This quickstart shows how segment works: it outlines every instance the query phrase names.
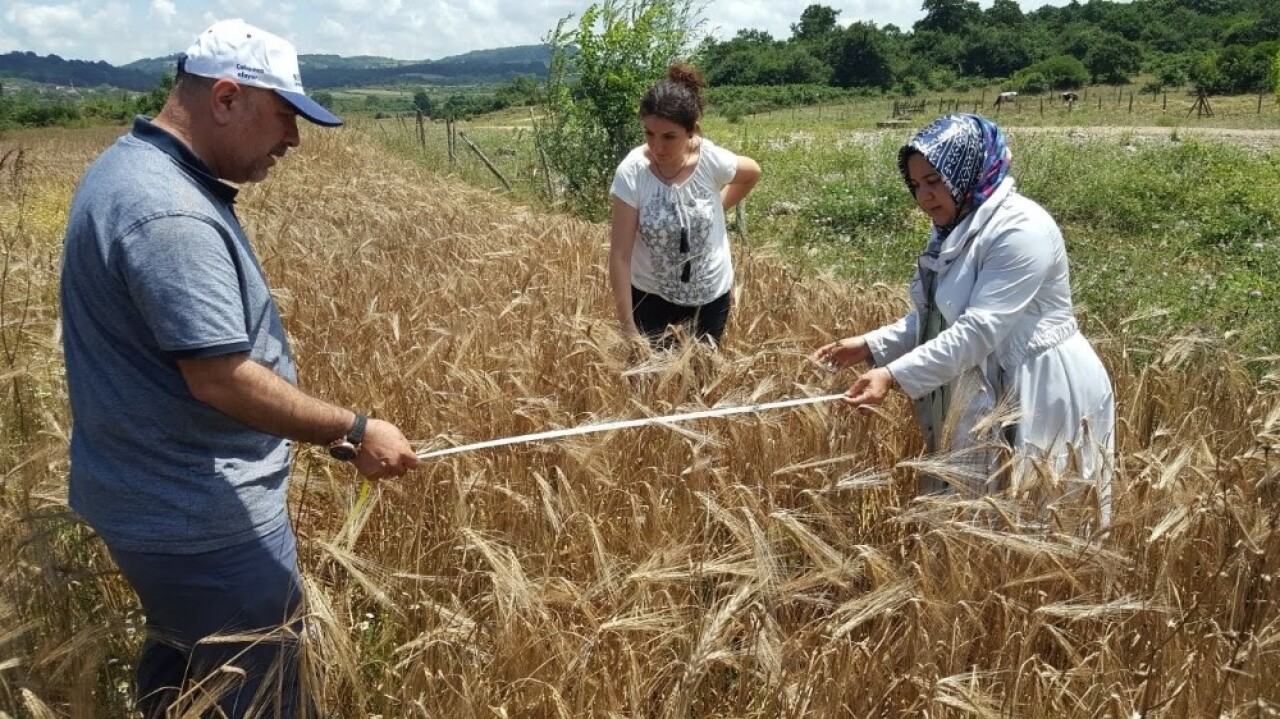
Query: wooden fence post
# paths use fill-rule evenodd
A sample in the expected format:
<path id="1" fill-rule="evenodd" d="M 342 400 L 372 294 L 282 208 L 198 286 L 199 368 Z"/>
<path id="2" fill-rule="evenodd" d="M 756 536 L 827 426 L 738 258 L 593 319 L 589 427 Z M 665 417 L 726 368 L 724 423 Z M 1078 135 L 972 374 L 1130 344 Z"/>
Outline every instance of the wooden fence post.
<path id="1" fill-rule="evenodd" d="M 451 117 L 446 117 L 446 140 L 450 166 L 452 169 L 456 163 L 455 119 Z"/>
<path id="2" fill-rule="evenodd" d="M 510 183 L 492 163 L 468 137 L 465 132 L 459 132 L 458 135 L 483 163 L 501 182 L 508 192 L 512 192 L 512 187 Z"/>
<path id="3" fill-rule="evenodd" d="M 747 240 L 747 224 L 745 204 L 745 198 L 739 201 L 735 208 L 736 221 L 738 233 L 743 240 Z"/>

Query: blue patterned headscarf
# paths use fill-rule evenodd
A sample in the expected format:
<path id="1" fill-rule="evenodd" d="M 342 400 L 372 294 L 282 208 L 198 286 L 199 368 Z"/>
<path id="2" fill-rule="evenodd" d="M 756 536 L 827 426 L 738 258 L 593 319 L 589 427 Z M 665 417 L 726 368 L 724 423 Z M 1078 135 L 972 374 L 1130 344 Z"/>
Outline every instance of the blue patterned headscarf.
<path id="1" fill-rule="evenodd" d="M 945 227 L 939 226 L 937 235 L 943 238 L 965 217 L 989 198 L 1009 173 L 1011 156 L 1002 131 L 990 120 L 975 114 L 951 114 L 940 118 L 919 131 L 899 151 L 899 168 L 904 179 L 908 181 L 907 160 L 912 154 L 921 154 L 940 174 L 957 206 L 957 215 L 951 224 Z"/>

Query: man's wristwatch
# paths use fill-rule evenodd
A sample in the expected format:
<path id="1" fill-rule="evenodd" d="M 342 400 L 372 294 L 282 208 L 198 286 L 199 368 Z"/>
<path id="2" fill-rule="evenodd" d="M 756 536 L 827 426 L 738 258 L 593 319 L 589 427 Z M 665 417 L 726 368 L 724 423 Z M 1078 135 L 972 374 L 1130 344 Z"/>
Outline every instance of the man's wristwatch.
<path id="1" fill-rule="evenodd" d="M 333 458 L 343 461 L 353 461 L 358 454 L 360 446 L 363 440 L 368 419 L 366 415 L 357 413 L 353 424 L 344 436 L 330 443 L 328 449 L 329 453 Z"/>

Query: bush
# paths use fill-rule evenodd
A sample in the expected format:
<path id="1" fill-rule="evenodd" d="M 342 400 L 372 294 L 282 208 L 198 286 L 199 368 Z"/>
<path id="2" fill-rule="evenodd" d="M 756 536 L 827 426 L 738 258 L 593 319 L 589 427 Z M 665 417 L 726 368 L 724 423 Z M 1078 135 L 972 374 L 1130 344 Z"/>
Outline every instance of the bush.
<path id="1" fill-rule="evenodd" d="M 1061 55 L 1043 60 L 1028 67 L 1016 74 L 1014 79 L 1026 75 L 1039 75 L 1043 80 L 1047 89 L 1062 90 L 1079 88 L 1087 84 L 1090 78 L 1090 74 L 1084 63 L 1074 57 L 1066 55 Z"/>
<path id="2" fill-rule="evenodd" d="M 28 127 L 64 126 L 76 124 L 80 121 L 81 115 L 78 107 L 64 101 L 50 104 L 28 105 L 16 108 L 11 114 L 12 120 L 17 125 Z"/>
<path id="3" fill-rule="evenodd" d="M 898 84 L 898 88 L 902 95 L 909 97 L 913 97 L 919 94 L 922 88 L 919 80 L 914 77 L 903 77 Z"/>
<path id="4" fill-rule="evenodd" d="M 1016 74 L 1009 83 L 1013 89 L 1024 94 L 1036 95 L 1041 94 L 1048 90 L 1050 86 L 1049 81 L 1041 73 L 1029 70 L 1025 70 Z"/>

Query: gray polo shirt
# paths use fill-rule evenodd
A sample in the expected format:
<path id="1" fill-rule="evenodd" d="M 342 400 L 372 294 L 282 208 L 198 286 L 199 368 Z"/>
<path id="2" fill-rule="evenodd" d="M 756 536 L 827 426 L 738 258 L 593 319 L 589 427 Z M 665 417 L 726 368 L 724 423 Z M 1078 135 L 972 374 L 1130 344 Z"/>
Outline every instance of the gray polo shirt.
<path id="1" fill-rule="evenodd" d="M 284 439 L 254 430 L 195 398 L 188 389 L 176 360 L 243 352 L 295 385 L 296 373 L 283 326 L 260 267 L 233 209 L 237 189 L 218 180 L 185 145 L 144 118 L 136 119 L 131 133 L 122 137 L 89 167 L 74 196 L 66 232 L 61 285 L 63 340 L 72 411 L 70 504 L 112 547 L 126 551 L 192 554 L 233 546 L 277 530 L 285 520 L 289 449 Z"/>

